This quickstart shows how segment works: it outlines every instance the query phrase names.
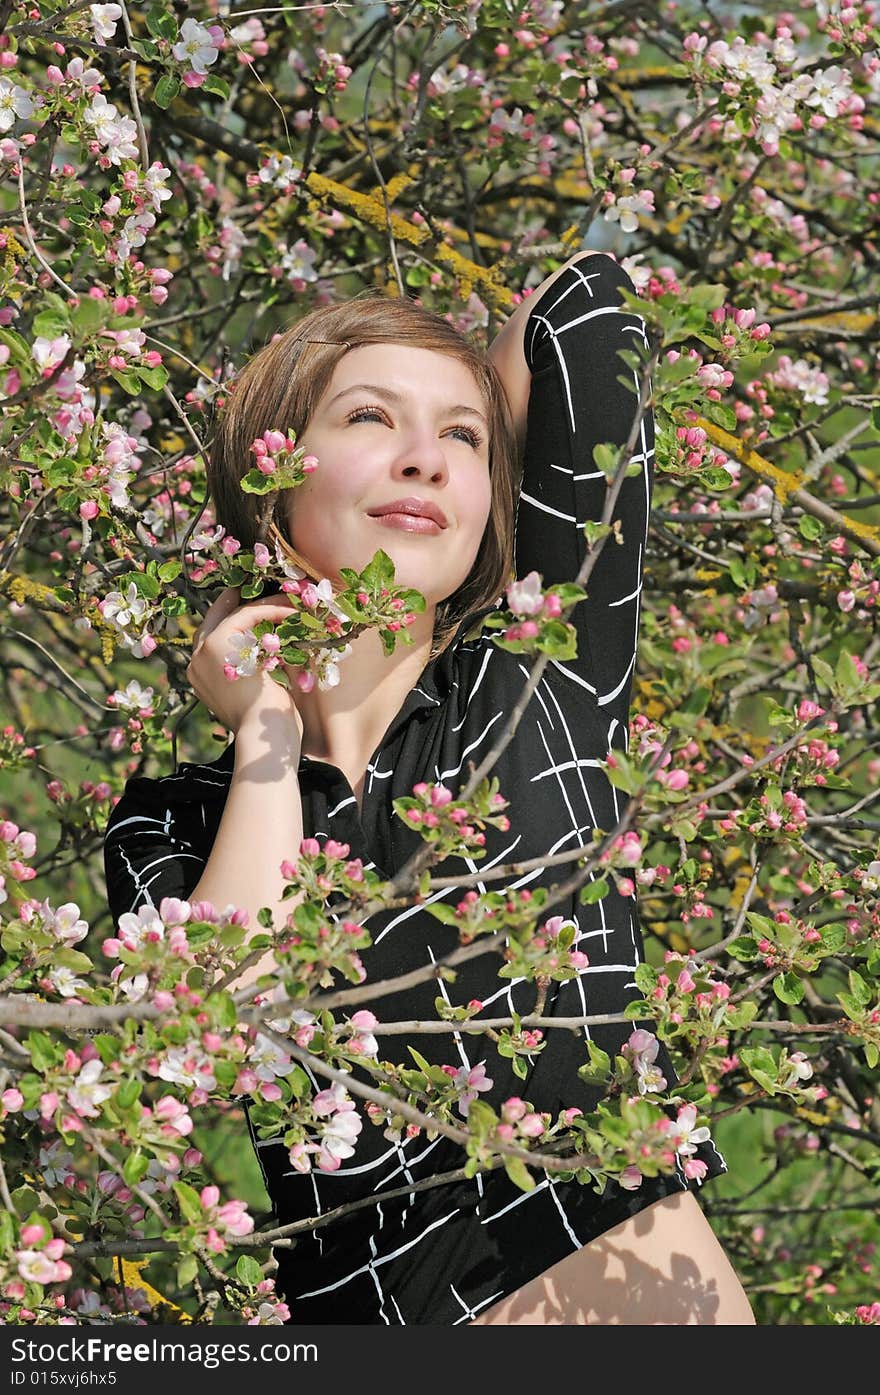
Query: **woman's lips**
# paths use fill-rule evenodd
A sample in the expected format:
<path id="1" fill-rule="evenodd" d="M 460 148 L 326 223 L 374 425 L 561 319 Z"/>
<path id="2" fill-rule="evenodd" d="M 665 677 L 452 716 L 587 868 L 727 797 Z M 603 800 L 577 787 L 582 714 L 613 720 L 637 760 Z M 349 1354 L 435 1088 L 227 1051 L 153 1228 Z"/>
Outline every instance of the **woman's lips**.
<path id="1" fill-rule="evenodd" d="M 423 516 L 398 512 L 391 512 L 378 515 L 370 515 L 378 524 L 397 529 L 425 534 L 440 534 L 443 530 L 433 519 Z"/>

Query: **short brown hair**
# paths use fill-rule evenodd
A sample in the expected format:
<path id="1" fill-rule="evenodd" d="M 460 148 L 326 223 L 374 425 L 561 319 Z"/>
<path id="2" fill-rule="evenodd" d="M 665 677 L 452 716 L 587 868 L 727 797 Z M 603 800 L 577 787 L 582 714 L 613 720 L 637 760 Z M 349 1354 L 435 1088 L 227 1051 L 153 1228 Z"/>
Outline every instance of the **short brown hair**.
<path id="1" fill-rule="evenodd" d="M 489 423 L 490 515 L 472 571 L 460 588 L 437 606 L 431 657 L 444 651 L 464 617 L 496 602 L 512 578 L 514 562 L 514 527 L 520 472 L 519 454 L 508 401 L 500 377 L 486 354 L 440 315 L 406 298 L 394 298 L 370 289 L 355 298 L 313 310 L 258 351 L 235 378 L 216 422 L 206 474 L 217 521 L 249 550 L 256 542 L 278 540 L 292 561 L 313 576 L 313 567 L 293 549 L 286 526 L 287 491 L 279 491 L 269 516 L 260 520 L 265 498 L 243 492 L 239 481 L 254 464 L 248 448 L 267 428 L 290 429 L 302 437 L 340 359 L 353 348 L 380 343 L 407 344 L 448 354 L 470 370 L 481 391 Z"/>

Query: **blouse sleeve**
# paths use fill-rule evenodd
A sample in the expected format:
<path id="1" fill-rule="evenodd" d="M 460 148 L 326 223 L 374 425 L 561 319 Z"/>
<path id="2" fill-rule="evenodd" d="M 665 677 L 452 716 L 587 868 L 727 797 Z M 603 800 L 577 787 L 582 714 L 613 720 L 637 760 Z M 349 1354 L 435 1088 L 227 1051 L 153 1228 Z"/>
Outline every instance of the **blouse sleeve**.
<path id="1" fill-rule="evenodd" d="M 525 326 L 524 353 L 532 375 L 522 483 L 516 530 L 516 571 L 519 578 L 537 569 L 546 585 L 575 579 L 586 553 L 585 522 L 601 520 L 607 492 L 606 476 L 594 462 L 594 447 L 601 442 L 619 446 L 628 441 L 637 412 L 640 370 L 627 366 L 618 354 L 624 349 L 636 350 L 643 361 L 649 352 L 643 319 L 621 305 L 620 289 L 634 290 L 633 283 L 620 266 L 608 256 L 596 253 L 571 263 L 533 305 Z M 649 408 L 641 417 L 631 461 L 642 468 L 623 480 L 611 521 L 619 520 L 621 541 L 609 534 L 587 583 L 588 599 L 577 604 L 569 617 L 577 632 L 577 658 L 559 665 L 592 696 L 607 723 L 609 744 L 626 750 L 631 689 L 637 648 L 644 555 L 653 486 L 654 423 Z"/>
<path id="2" fill-rule="evenodd" d="M 108 903 L 115 926 L 123 913 L 136 911 L 146 903 L 158 907 L 163 897 L 187 899 L 197 884 L 207 860 L 207 854 L 192 820 L 182 818 L 182 806 L 125 792 L 114 809 L 105 829 L 103 851 Z"/>

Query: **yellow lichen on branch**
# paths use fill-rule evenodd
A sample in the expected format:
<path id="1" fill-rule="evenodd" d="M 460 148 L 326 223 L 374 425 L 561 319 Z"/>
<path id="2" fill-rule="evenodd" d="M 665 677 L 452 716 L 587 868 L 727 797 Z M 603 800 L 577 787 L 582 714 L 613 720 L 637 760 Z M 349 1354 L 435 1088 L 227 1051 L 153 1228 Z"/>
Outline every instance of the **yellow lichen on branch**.
<path id="1" fill-rule="evenodd" d="M 757 478 L 771 486 L 779 504 L 798 506 L 840 532 L 844 536 L 859 543 L 870 555 L 880 556 L 880 528 L 851 519 L 815 496 L 803 487 L 804 475 L 799 471 L 785 471 L 762 456 L 745 442 L 703 417 L 697 417 L 693 424 L 702 428 L 710 440 L 729 455 L 737 460 Z"/>
<path id="2" fill-rule="evenodd" d="M 0 595 L 8 595 L 13 603 L 23 605 L 30 601 L 37 605 L 39 609 L 67 613 L 70 607 L 59 599 L 53 589 L 22 575 L 3 571 L 0 575 Z"/>
<path id="3" fill-rule="evenodd" d="M 307 187 L 316 198 L 353 213 L 378 231 L 391 234 L 396 240 L 414 247 L 432 244 L 433 254 L 437 261 L 446 264 L 463 285 L 479 288 L 481 296 L 492 310 L 505 310 L 513 308 L 512 292 L 503 284 L 498 269 L 481 267 L 447 244 L 435 242 L 428 227 L 418 225 L 387 209 L 381 197 L 361 193 L 316 172 L 311 172 L 306 179 Z"/>
<path id="4" fill-rule="evenodd" d="M 192 1320 L 191 1316 L 149 1284 L 142 1276 L 141 1272 L 150 1260 L 132 1261 L 120 1256 L 119 1262 L 125 1287 L 142 1291 L 153 1309 L 159 1309 L 164 1306 L 170 1311 L 179 1315 L 178 1320 L 180 1324 L 191 1324 Z"/>
<path id="5" fill-rule="evenodd" d="M 823 329 L 847 334 L 867 336 L 877 329 L 878 323 L 877 316 L 867 312 L 847 311 L 840 311 L 821 316 L 814 316 L 802 321 L 790 320 L 779 326 L 779 330 L 787 335 L 799 332 L 805 335 L 816 329 Z"/>

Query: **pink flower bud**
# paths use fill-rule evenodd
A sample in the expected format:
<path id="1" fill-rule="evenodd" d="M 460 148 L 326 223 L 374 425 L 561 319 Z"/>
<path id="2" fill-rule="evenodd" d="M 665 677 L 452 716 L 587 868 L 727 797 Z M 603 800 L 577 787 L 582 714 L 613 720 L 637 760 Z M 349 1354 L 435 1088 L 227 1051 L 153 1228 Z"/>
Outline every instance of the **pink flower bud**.
<path id="1" fill-rule="evenodd" d="M 286 449 L 286 438 L 282 432 L 275 430 L 269 430 L 264 432 L 263 439 L 270 454 L 276 454 Z"/>
<path id="2" fill-rule="evenodd" d="M 533 1112 L 525 1115 L 519 1122 L 519 1130 L 525 1137 L 532 1138 L 539 1137 L 544 1131 L 544 1122 L 540 1114 Z"/>
<path id="3" fill-rule="evenodd" d="M 51 1118 L 60 1103 L 59 1095 L 53 1091 L 49 1091 L 43 1093 L 40 1097 L 39 1107 L 41 1118 L 46 1119 Z"/>
<path id="4" fill-rule="evenodd" d="M 370 1032 L 374 1030 L 378 1025 L 378 1020 L 371 1011 L 363 1009 L 356 1012 L 350 1019 L 351 1024 L 360 1030 Z"/>
<path id="5" fill-rule="evenodd" d="M 669 790 L 678 791 L 685 789 L 689 783 L 689 773 L 681 769 L 676 769 L 668 773 L 665 777 L 664 782 Z"/>
<path id="6" fill-rule="evenodd" d="M 515 1123 L 522 1119 L 526 1112 L 526 1106 L 523 1100 L 519 1097 L 510 1097 L 510 1098 L 502 1104 L 501 1109 L 502 1118 L 509 1123 Z"/>

